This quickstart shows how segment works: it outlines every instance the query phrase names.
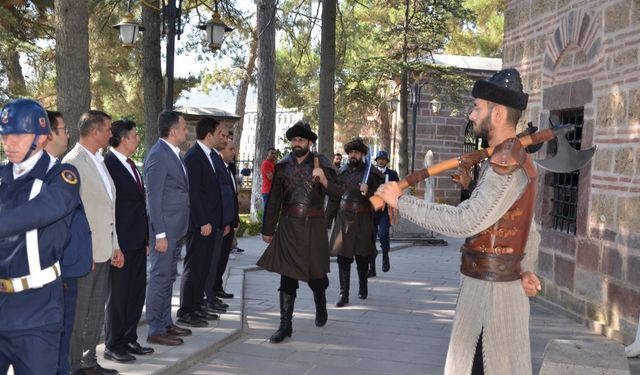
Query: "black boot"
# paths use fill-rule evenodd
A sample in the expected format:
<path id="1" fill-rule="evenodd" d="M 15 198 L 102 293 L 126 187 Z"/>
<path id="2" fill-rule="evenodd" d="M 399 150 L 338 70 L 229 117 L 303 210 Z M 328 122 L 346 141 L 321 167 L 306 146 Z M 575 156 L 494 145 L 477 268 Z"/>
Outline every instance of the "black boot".
<path id="1" fill-rule="evenodd" d="M 324 290 L 320 292 L 314 292 L 314 299 L 316 310 L 315 325 L 318 327 L 322 327 L 326 324 L 328 316 L 326 302 L 326 296 Z"/>
<path id="2" fill-rule="evenodd" d="M 375 266 L 377 254 L 377 249 L 376 252 L 370 257 L 369 268 L 368 272 L 367 277 L 376 277 L 376 266 Z"/>
<path id="3" fill-rule="evenodd" d="M 339 270 L 340 292 L 340 298 L 335 304 L 336 307 L 343 307 L 349 303 L 350 271 L 350 264 L 339 264 Z"/>
<path id="4" fill-rule="evenodd" d="M 366 268 L 364 269 L 358 269 L 359 284 L 359 288 L 358 297 L 361 299 L 366 299 L 368 295 L 368 285 L 367 270 Z"/>
<path id="5" fill-rule="evenodd" d="M 389 250 L 388 249 L 386 250 L 383 249 L 383 259 L 382 268 L 383 272 L 388 272 L 390 269 L 389 255 L 388 254 Z"/>
<path id="6" fill-rule="evenodd" d="M 277 331 L 270 337 L 269 341 L 272 343 L 279 343 L 283 341 L 286 337 L 291 337 L 292 333 L 292 317 L 294 308 L 294 304 L 296 296 L 288 294 L 282 291 L 280 293 L 280 325 Z"/>

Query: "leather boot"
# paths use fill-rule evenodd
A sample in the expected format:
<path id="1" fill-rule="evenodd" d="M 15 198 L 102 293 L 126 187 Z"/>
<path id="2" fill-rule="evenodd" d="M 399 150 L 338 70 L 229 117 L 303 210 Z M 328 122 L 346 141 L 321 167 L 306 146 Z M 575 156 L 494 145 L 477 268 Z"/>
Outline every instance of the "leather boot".
<path id="1" fill-rule="evenodd" d="M 326 324 L 328 316 L 326 302 L 326 296 L 324 290 L 320 292 L 314 292 L 314 299 L 316 310 L 315 325 L 318 327 L 322 327 Z"/>
<path id="2" fill-rule="evenodd" d="M 368 295 L 368 286 L 367 269 L 358 269 L 359 284 L 359 288 L 358 297 L 361 299 L 366 299 Z"/>
<path id="3" fill-rule="evenodd" d="M 377 249 L 376 252 L 370 257 L 369 268 L 368 272 L 367 277 L 376 277 L 376 266 L 375 266 L 377 254 Z"/>
<path id="4" fill-rule="evenodd" d="M 343 307 L 349 303 L 350 271 L 351 268 L 349 264 L 339 264 L 339 270 L 340 292 L 340 298 L 335 304 L 336 307 Z"/>
<path id="5" fill-rule="evenodd" d="M 387 272 L 390 270 L 389 253 L 388 255 L 389 250 L 388 249 L 386 250 L 383 249 L 383 259 L 382 268 L 383 272 Z"/>
<path id="6" fill-rule="evenodd" d="M 292 333 L 292 317 L 294 308 L 294 304 L 296 296 L 288 294 L 282 291 L 280 293 L 280 325 L 277 331 L 270 337 L 269 341 L 272 343 L 279 343 L 283 341 L 286 337 L 291 337 Z"/>

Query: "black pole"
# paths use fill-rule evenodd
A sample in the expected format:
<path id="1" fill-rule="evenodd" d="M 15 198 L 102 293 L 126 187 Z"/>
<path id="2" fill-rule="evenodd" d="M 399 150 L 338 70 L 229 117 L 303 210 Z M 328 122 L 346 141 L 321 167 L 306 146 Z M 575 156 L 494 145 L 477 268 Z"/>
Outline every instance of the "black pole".
<path id="1" fill-rule="evenodd" d="M 417 117 L 417 111 L 419 106 L 420 100 L 420 96 L 421 86 L 416 81 L 413 88 L 413 118 L 412 141 L 412 150 L 411 171 L 412 174 L 415 170 L 416 145 L 416 139 Z"/>
<path id="2" fill-rule="evenodd" d="M 167 40 L 166 63 L 165 101 L 165 109 L 169 110 L 173 109 L 174 73 L 174 60 L 175 48 L 176 26 L 176 18 L 177 10 L 175 4 L 175 0 L 169 0 L 164 10 L 167 22 Z"/>

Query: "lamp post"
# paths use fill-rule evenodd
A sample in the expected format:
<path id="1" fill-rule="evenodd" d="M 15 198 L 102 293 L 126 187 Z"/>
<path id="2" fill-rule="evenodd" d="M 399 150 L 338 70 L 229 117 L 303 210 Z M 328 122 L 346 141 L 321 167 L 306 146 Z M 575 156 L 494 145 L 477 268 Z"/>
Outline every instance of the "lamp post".
<path id="1" fill-rule="evenodd" d="M 413 110 L 412 115 L 413 124 L 412 133 L 412 151 L 411 170 L 412 174 L 415 170 L 416 141 L 417 121 L 417 113 L 420 101 L 420 97 L 421 93 L 422 85 L 416 81 L 413 86 L 412 94 L 412 106 Z"/>
<path id="2" fill-rule="evenodd" d="M 163 9 L 157 9 L 162 12 L 163 20 L 163 31 L 166 27 L 167 42 L 166 53 L 165 109 L 172 109 L 174 98 L 174 70 L 175 48 L 175 38 L 180 36 L 182 32 L 181 16 L 182 12 L 182 0 L 178 0 L 178 4 L 176 6 L 176 0 L 169 0 Z M 217 0 L 215 3 L 215 11 L 211 21 L 198 27 L 207 31 L 207 36 L 210 48 L 215 52 L 219 49 L 225 37 L 225 33 L 234 30 L 223 23 L 218 10 Z M 137 39 L 138 31 L 145 31 L 133 18 L 131 11 L 132 0 L 128 0 L 128 10 L 121 22 L 112 27 L 119 30 L 120 36 L 124 47 L 133 47 Z"/>

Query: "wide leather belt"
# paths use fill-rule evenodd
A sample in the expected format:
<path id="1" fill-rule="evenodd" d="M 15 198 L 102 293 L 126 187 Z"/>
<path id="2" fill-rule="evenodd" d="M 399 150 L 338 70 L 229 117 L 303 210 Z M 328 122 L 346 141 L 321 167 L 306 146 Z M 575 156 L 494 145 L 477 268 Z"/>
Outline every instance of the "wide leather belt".
<path id="1" fill-rule="evenodd" d="M 16 278 L 4 279 L 0 279 L 0 293 L 17 293 L 26 290 L 36 288 L 34 285 L 39 285 L 38 288 L 54 281 L 61 275 L 59 262 L 57 262 L 49 267 L 42 270 L 38 273 Z"/>
<path id="2" fill-rule="evenodd" d="M 500 254 L 478 251 L 462 246 L 461 251 L 462 255 L 461 260 L 461 273 L 467 276 L 478 279 L 488 281 L 513 281 L 521 278 L 521 271 L 520 262 L 524 257 L 524 253 L 504 254 Z"/>
<path id="3" fill-rule="evenodd" d="M 363 202 L 357 202 L 344 200 L 340 200 L 340 210 L 355 213 L 366 213 L 373 212 L 373 208 L 370 204 Z"/>
<path id="4" fill-rule="evenodd" d="M 291 205 L 287 206 L 283 206 L 282 211 L 282 215 L 286 217 L 300 218 L 309 217 L 324 217 L 324 212 L 323 208 L 308 207 L 303 205 Z"/>

